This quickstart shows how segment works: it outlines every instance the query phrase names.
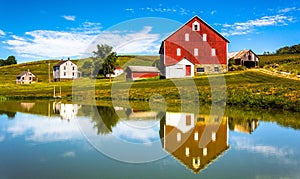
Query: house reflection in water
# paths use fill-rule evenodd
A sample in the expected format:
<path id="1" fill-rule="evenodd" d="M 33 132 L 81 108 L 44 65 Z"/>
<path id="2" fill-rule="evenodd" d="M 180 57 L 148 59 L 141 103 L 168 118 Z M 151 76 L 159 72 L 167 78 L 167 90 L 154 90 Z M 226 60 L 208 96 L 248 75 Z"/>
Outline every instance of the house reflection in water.
<path id="1" fill-rule="evenodd" d="M 28 113 L 32 107 L 33 108 L 35 105 L 35 103 L 25 102 L 21 102 L 20 104 L 22 108 L 27 110 Z"/>
<path id="2" fill-rule="evenodd" d="M 194 173 L 198 173 L 217 158 L 229 148 L 228 141 L 228 125 L 227 118 L 223 118 L 216 116 L 212 116 L 198 115 L 191 113 L 174 113 L 166 112 L 165 118 L 161 120 L 160 129 L 160 135 L 162 142 L 163 148 L 188 168 L 192 170 Z"/>
<path id="3" fill-rule="evenodd" d="M 251 119 L 251 120 L 249 119 L 244 121 L 244 120 L 241 121 L 235 120 L 231 118 L 229 118 L 229 123 L 231 124 L 230 126 L 234 125 L 232 126 L 234 127 L 230 127 L 230 129 L 235 131 L 237 132 L 250 134 L 258 127 L 259 123 L 257 119 Z"/>
<path id="4" fill-rule="evenodd" d="M 79 108 L 81 108 L 81 105 L 75 104 L 67 104 L 59 102 L 53 102 L 53 110 L 55 114 L 59 114 L 62 120 L 63 119 L 70 121 L 72 119 L 76 118 L 78 111 Z"/>

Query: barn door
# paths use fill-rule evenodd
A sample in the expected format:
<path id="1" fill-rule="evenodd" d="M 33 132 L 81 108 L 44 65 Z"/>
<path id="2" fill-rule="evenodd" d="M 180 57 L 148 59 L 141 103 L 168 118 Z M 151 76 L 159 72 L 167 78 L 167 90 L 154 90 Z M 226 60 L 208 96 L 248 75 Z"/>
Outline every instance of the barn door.
<path id="1" fill-rule="evenodd" d="M 191 65 L 186 65 L 186 76 L 191 76 Z"/>

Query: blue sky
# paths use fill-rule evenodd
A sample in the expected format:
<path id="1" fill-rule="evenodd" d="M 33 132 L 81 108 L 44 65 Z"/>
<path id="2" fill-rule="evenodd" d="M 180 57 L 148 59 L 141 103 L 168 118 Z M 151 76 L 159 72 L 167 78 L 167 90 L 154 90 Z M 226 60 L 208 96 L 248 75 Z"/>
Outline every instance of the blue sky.
<path id="1" fill-rule="evenodd" d="M 296 0 L 278 0 L 274 1 L 266 0 L 239 1 L 233 0 L 223 1 L 217 0 L 201 1 L 160 1 L 156 0 L 134 1 L 110 1 L 82 0 L 44 1 L 30 0 L 26 1 L 18 0 L 0 0 L 0 58 L 5 59 L 10 55 L 15 55 L 19 63 L 43 59 L 79 58 L 88 55 L 92 50 L 93 43 L 107 43 L 113 46 L 119 54 L 150 54 L 157 55 L 161 40 L 191 18 L 197 15 L 230 40 L 229 51 L 235 51 L 249 48 L 259 54 L 268 51 L 272 52 L 281 47 L 300 43 L 300 2 Z"/>

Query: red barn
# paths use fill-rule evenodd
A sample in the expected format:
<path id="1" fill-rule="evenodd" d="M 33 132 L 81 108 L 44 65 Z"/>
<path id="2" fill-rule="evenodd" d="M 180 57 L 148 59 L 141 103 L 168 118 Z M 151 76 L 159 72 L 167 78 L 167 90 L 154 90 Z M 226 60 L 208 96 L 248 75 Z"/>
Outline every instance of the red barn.
<path id="1" fill-rule="evenodd" d="M 214 73 L 223 72 L 227 71 L 227 64 L 228 62 L 227 57 L 228 45 L 229 41 L 209 25 L 197 16 L 195 16 L 185 24 L 172 34 L 163 41 L 160 48 L 160 69 L 163 75 L 167 78 L 173 78 L 192 77 L 196 74 L 207 73 Z"/>
<path id="2" fill-rule="evenodd" d="M 126 81 L 134 81 L 134 80 L 150 78 L 157 77 L 160 75 L 160 71 L 155 67 L 147 66 L 128 66 L 126 69 Z"/>

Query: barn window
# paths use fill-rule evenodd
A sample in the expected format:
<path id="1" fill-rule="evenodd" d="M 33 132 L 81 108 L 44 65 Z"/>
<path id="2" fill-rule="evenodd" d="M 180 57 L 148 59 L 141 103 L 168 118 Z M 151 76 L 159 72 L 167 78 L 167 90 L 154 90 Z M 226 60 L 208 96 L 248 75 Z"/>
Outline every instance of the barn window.
<path id="1" fill-rule="evenodd" d="M 191 115 L 186 115 L 186 126 L 190 126 L 191 124 Z"/>
<path id="2" fill-rule="evenodd" d="M 186 147 L 185 150 L 185 155 L 188 157 L 190 153 L 189 147 Z"/>
<path id="3" fill-rule="evenodd" d="M 207 156 L 207 148 L 203 148 L 203 156 Z"/>
<path id="4" fill-rule="evenodd" d="M 199 22 L 195 21 L 192 25 L 192 30 L 195 31 L 199 31 L 200 30 L 200 26 Z"/>
<path id="5" fill-rule="evenodd" d="M 194 135 L 194 140 L 197 141 L 198 139 L 198 132 L 195 132 Z"/>
<path id="6" fill-rule="evenodd" d="M 212 138 L 212 141 L 216 141 L 216 133 L 214 131 L 212 134 L 211 140 Z"/>
<path id="7" fill-rule="evenodd" d="M 207 41 L 207 34 L 203 34 L 203 41 Z"/>
<path id="8" fill-rule="evenodd" d="M 187 33 L 185 33 L 185 41 L 189 41 L 189 34 Z"/>
<path id="9" fill-rule="evenodd" d="M 181 56 L 181 49 L 179 48 L 177 48 L 177 56 Z"/>
<path id="10" fill-rule="evenodd" d="M 214 67 L 214 72 L 219 72 L 219 67 Z"/>
<path id="11" fill-rule="evenodd" d="M 198 73 L 203 72 L 205 72 L 205 70 L 202 66 L 201 68 L 197 68 L 196 70 Z"/>
<path id="12" fill-rule="evenodd" d="M 180 142 L 181 140 L 181 133 L 178 132 L 177 135 L 177 142 Z"/>
<path id="13" fill-rule="evenodd" d="M 198 56 L 198 48 L 194 48 L 194 56 Z"/>
<path id="14" fill-rule="evenodd" d="M 211 51 L 211 56 L 216 56 L 216 49 L 212 48 Z"/>

